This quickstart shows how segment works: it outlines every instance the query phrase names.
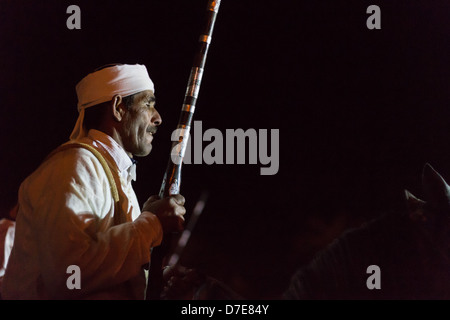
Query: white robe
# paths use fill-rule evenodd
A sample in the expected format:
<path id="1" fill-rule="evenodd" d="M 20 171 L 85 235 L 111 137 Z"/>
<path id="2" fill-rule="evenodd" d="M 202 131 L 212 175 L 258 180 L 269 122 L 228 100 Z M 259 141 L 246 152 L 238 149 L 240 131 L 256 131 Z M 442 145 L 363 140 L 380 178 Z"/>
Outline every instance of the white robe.
<path id="1" fill-rule="evenodd" d="M 120 203 L 127 222 L 117 225 L 113 225 L 115 207 L 106 173 L 97 158 L 88 150 L 81 148 L 72 148 L 56 153 L 46 161 L 21 184 L 19 192 L 19 209 L 17 217 L 14 245 L 8 263 L 2 286 L 2 299 L 144 299 L 146 286 L 145 273 L 142 266 L 150 260 L 150 248 L 159 245 L 162 239 L 162 229 L 158 218 L 150 212 L 141 213 L 135 193 L 131 185 L 131 161 L 123 149 L 110 137 L 96 130 L 91 130 L 88 136 L 79 141 L 95 147 L 107 159 L 117 166 L 116 174 L 120 175 L 121 185 L 117 188 L 125 200 Z M 72 264 L 79 267 L 81 278 L 81 289 L 70 289 L 67 283 L 73 272 L 68 269 Z"/>

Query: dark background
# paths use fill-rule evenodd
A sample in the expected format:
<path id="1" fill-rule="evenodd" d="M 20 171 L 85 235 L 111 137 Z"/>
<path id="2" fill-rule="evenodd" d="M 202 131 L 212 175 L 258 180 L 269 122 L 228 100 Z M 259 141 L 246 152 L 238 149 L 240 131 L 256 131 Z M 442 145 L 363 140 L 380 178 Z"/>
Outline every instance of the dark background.
<path id="1" fill-rule="evenodd" d="M 275 176 L 260 176 L 260 165 L 183 165 L 182 193 L 187 199 L 188 216 L 203 191 L 209 191 L 208 201 L 183 257 L 183 262 L 223 281 L 246 298 L 274 298 L 282 292 L 294 270 L 345 229 L 389 211 L 401 210 L 403 189 L 408 189 L 418 196 L 422 195 L 420 176 L 424 163 L 429 162 L 445 177 L 450 177 L 449 42 L 450 2 L 433 0 L 387 1 L 315 1 L 311 0 L 245 1 L 223 0 L 218 15 L 194 119 L 202 121 L 203 129 L 280 129 L 280 169 Z M 158 193 L 170 150 L 170 133 L 175 129 L 204 16 L 206 1 L 47 1 L 2 0 L 0 4 L 0 136 L 2 143 L 0 197 L 1 215 L 6 216 L 14 204 L 21 181 L 34 170 L 51 150 L 68 139 L 77 116 L 75 86 L 79 80 L 99 66 L 116 62 L 145 64 L 156 87 L 157 106 L 164 122 L 155 138 L 151 155 L 139 160 L 135 190 L 142 203 L 149 195 Z M 76 3 L 81 9 L 81 30 L 66 29 L 67 7 Z M 381 31 L 366 28 L 367 7 L 372 4 L 381 7 Z"/>

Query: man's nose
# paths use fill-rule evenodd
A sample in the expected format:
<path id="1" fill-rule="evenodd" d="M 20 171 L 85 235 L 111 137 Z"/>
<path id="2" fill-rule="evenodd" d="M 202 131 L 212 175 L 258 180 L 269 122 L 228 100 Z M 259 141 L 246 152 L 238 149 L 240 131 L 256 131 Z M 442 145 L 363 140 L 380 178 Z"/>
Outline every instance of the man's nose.
<path id="1" fill-rule="evenodd" d="M 151 121 L 154 126 L 158 126 L 161 125 L 162 121 L 162 119 L 159 113 L 155 108 L 154 111 L 154 112 L 152 116 Z"/>

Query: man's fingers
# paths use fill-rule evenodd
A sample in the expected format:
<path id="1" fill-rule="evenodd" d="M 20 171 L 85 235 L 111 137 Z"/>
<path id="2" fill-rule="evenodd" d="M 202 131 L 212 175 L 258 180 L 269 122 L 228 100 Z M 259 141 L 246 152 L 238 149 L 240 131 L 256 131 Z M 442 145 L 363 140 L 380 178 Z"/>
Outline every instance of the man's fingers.
<path id="1" fill-rule="evenodd" d="M 162 225 L 164 233 L 171 232 L 179 232 L 183 230 L 185 221 L 184 217 L 186 210 L 184 207 L 185 199 L 182 195 L 178 194 L 161 199 L 159 196 L 155 195 L 150 196 L 144 205 L 143 210 L 152 212 L 158 217 Z"/>
<path id="2" fill-rule="evenodd" d="M 147 200 L 147 202 L 153 202 L 160 199 L 161 198 L 157 195 L 154 195 L 150 196 Z"/>
<path id="3" fill-rule="evenodd" d="M 184 216 L 186 212 L 186 211 L 185 207 L 177 206 L 175 210 L 175 214 L 184 220 Z"/>
<path id="4" fill-rule="evenodd" d="M 185 202 L 185 198 L 180 194 L 175 194 L 177 195 L 171 195 L 170 198 L 170 202 L 174 203 L 181 206 L 184 206 Z"/>

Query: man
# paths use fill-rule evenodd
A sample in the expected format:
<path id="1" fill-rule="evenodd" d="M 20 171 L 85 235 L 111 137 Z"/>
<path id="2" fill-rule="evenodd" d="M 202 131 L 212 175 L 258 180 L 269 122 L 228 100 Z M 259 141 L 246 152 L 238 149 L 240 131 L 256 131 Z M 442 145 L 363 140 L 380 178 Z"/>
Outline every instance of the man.
<path id="1" fill-rule="evenodd" d="M 185 212 L 183 195 L 174 195 L 164 199 L 153 196 L 146 201 L 141 211 L 131 182 L 135 177 L 134 156 L 146 156 L 150 153 L 155 132 L 162 120 L 155 107 L 154 86 L 144 65 L 123 65 L 106 66 L 84 77 L 76 86 L 79 116 L 69 141 L 51 154 L 20 186 L 14 244 L 3 281 L 2 294 L 3 299 L 145 299 L 146 273 L 144 267 L 150 260 L 151 248 L 160 245 L 164 233 L 182 230 Z"/>

